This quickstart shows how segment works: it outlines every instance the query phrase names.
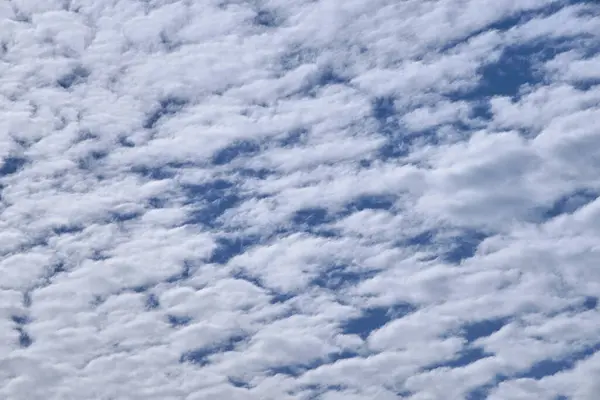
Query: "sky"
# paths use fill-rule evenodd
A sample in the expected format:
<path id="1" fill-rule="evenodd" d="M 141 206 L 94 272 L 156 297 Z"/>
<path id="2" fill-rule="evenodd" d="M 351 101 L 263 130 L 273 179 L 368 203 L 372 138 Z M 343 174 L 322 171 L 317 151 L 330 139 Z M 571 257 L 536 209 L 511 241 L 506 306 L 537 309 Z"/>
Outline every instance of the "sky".
<path id="1" fill-rule="evenodd" d="M 10 400 L 214 400 L 597 400 L 600 389 L 600 198 L 600 4 L 594 1 L 506 0 L 4 0 L 0 6 L 0 398 Z"/>

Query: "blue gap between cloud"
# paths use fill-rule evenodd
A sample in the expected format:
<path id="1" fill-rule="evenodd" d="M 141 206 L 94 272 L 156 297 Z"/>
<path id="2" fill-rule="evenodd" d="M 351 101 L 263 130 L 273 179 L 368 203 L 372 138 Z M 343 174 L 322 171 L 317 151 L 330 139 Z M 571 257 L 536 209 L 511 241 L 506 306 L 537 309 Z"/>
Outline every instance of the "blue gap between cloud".
<path id="1" fill-rule="evenodd" d="M 500 330 L 510 320 L 507 318 L 496 318 L 472 322 L 464 325 L 461 328 L 462 335 L 468 343 L 453 359 L 447 361 L 435 363 L 423 370 L 431 370 L 444 367 L 453 368 L 463 367 L 482 359 L 493 355 L 488 353 L 482 348 L 478 346 L 473 346 L 473 342 L 480 338 L 489 336 Z"/>
<path id="2" fill-rule="evenodd" d="M 19 334 L 18 342 L 20 347 L 25 348 L 29 347 L 33 342 L 33 341 L 25 329 L 25 325 L 30 322 L 29 318 L 27 316 L 19 315 L 13 315 L 12 320 L 16 326 L 16 330 Z"/>
<path id="3" fill-rule="evenodd" d="M 356 352 L 342 351 L 341 352 L 333 353 L 324 358 L 301 364 L 281 366 L 268 369 L 268 373 L 275 375 L 280 374 L 297 377 L 308 371 L 313 370 L 321 366 L 332 363 L 339 360 L 353 358 L 357 356 Z"/>
<path id="4" fill-rule="evenodd" d="M 480 243 L 488 237 L 489 235 L 479 231 L 468 229 L 462 229 L 453 235 L 441 235 L 441 231 L 434 229 L 426 230 L 412 237 L 399 242 L 399 246 L 412 246 L 418 249 L 434 251 L 442 261 L 454 264 L 459 264 L 464 260 L 473 257 Z"/>
<path id="5" fill-rule="evenodd" d="M 509 318 L 495 318 L 493 319 L 489 319 L 472 322 L 467 324 L 463 325 L 461 329 L 463 333 L 464 338 L 469 343 L 473 342 L 480 338 L 489 336 L 497 332 L 509 322 Z"/>
<path id="6" fill-rule="evenodd" d="M 406 156 L 407 152 L 407 147 L 405 142 L 401 139 L 401 125 L 394 106 L 394 98 L 390 96 L 375 97 L 371 102 L 372 115 L 377 124 L 379 133 L 387 139 L 386 143 L 379 149 L 379 158 L 386 160 Z"/>
<path id="7" fill-rule="evenodd" d="M 68 73 L 64 75 L 57 80 L 57 84 L 64 89 L 70 89 L 73 85 L 78 84 L 83 82 L 87 79 L 90 74 L 89 70 L 80 65 L 77 65 Z"/>
<path id="8" fill-rule="evenodd" d="M 168 314 L 167 316 L 167 320 L 172 327 L 179 327 L 184 326 L 188 324 L 192 321 L 192 318 L 188 316 L 184 316 L 178 315 Z"/>
<path id="9" fill-rule="evenodd" d="M 270 303 L 273 304 L 279 303 L 283 303 L 289 300 L 295 296 L 288 293 L 278 292 L 264 285 L 259 278 L 254 277 L 248 274 L 243 271 L 239 271 L 233 274 L 233 278 L 244 280 L 250 283 L 268 293 L 270 297 Z"/>
<path id="10" fill-rule="evenodd" d="M 228 380 L 231 385 L 238 388 L 250 389 L 251 387 L 251 385 L 249 383 L 239 379 L 231 377 L 228 377 Z"/>
<path id="11" fill-rule="evenodd" d="M 378 149 L 378 159 L 383 160 L 398 159 L 408 155 L 411 147 L 418 145 L 432 144 L 430 145 L 440 144 L 435 129 L 428 130 L 421 132 L 411 132 L 405 129 L 397 112 L 394 105 L 395 98 L 391 96 L 381 96 L 373 99 L 371 103 L 372 116 L 376 122 L 379 134 L 386 138 L 385 144 Z"/>
<path id="12" fill-rule="evenodd" d="M 191 166 L 191 163 L 176 162 L 171 162 L 163 165 L 158 166 L 154 165 L 152 166 L 135 166 L 131 168 L 131 172 L 137 174 L 146 179 L 155 180 L 159 180 L 172 179 L 177 173 L 180 169 Z"/>
<path id="13" fill-rule="evenodd" d="M 580 361 L 590 358 L 600 350 L 600 343 L 576 352 L 562 359 L 551 359 L 545 360 L 535 363 L 532 367 L 525 371 L 514 375 L 513 378 L 526 378 L 539 380 L 547 376 L 551 376 L 561 372 L 571 370 Z M 506 381 L 510 377 L 503 375 L 497 375 L 492 383 L 480 386 L 469 393 L 466 398 L 468 400 L 483 400 L 487 398 L 489 391 L 502 381 Z"/>
<path id="14" fill-rule="evenodd" d="M 358 283 L 365 279 L 364 274 L 346 270 L 342 267 L 334 267 L 319 274 L 319 276 L 312 281 L 312 285 L 326 289 L 336 291 L 350 285 Z"/>
<path id="15" fill-rule="evenodd" d="M 529 10 L 515 13 L 504 18 L 498 20 L 481 28 L 474 30 L 464 37 L 450 42 L 437 51 L 442 52 L 446 52 L 454 48 L 458 45 L 463 44 L 481 34 L 492 31 L 505 31 L 534 18 L 538 18 L 548 16 L 561 10 L 566 2 L 576 4 L 582 0 L 563 1 L 565 0 L 555 1 L 552 2 L 552 3 L 533 10 Z"/>
<path id="16" fill-rule="evenodd" d="M 208 261 L 210 263 L 225 264 L 234 257 L 243 253 L 252 246 L 258 244 L 261 239 L 257 236 L 246 236 L 242 237 L 220 237 L 216 239 L 217 247 L 213 252 Z"/>
<path id="17" fill-rule="evenodd" d="M 548 208 L 541 211 L 542 220 L 548 220 L 563 214 L 570 214 L 574 212 L 593 201 L 598 197 L 599 193 L 588 189 L 579 189 L 565 196 L 563 196 L 558 199 Z"/>
<path id="18" fill-rule="evenodd" d="M 1 167 L 0 168 L 0 177 L 8 176 L 17 172 L 24 167 L 27 162 L 26 158 L 14 156 L 9 156 L 4 159 Z"/>
<path id="19" fill-rule="evenodd" d="M 151 310 L 156 309 L 160 307 L 160 303 L 159 299 L 157 295 L 153 293 L 151 293 L 147 295 L 145 302 L 145 307 L 147 310 Z"/>
<path id="20" fill-rule="evenodd" d="M 346 334 L 355 334 L 365 339 L 374 331 L 382 327 L 391 321 L 402 317 L 416 310 L 416 309 L 413 305 L 406 303 L 402 303 L 389 307 L 376 307 L 363 310 L 361 316 L 347 321 L 342 325 L 342 331 Z"/>
<path id="21" fill-rule="evenodd" d="M 265 28 L 274 28 L 280 25 L 280 18 L 271 10 L 265 9 L 261 9 L 256 12 L 252 22 L 256 25 L 261 26 Z"/>
<path id="22" fill-rule="evenodd" d="M 186 222 L 189 224 L 197 224 L 206 227 L 215 228 L 218 224 L 218 218 L 229 209 L 237 205 L 242 199 L 238 194 L 235 185 L 231 182 L 221 179 L 206 183 L 195 185 L 184 185 L 183 189 L 189 204 L 193 205 L 196 209 L 190 216 Z"/>
<path id="23" fill-rule="evenodd" d="M 200 348 L 183 353 L 180 358 L 180 363 L 189 363 L 201 366 L 207 365 L 210 361 L 210 357 L 214 355 L 234 350 L 234 349 L 247 338 L 242 336 L 235 336 L 230 338 L 226 342 L 216 346 L 203 348 Z"/>
<path id="24" fill-rule="evenodd" d="M 446 262 L 457 264 L 466 259 L 473 257 L 479 245 L 488 235 L 484 233 L 473 230 L 463 229 L 460 234 L 447 239 L 445 237 L 444 241 L 448 240 L 449 241 L 448 245 L 449 249 L 445 251 L 441 258 Z"/>
<path id="25" fill-rule="evenodd" d="M 174 96 L 168 96 L 164 98 L 159 100 L 158 105 L 155 110 L 150 113 L 147 117 L 142 126 L 146 129 L 152 129 L 165 117 L 171 116 L 182 110 L 186 106 L 188 102 L 186 99 L 180 97 Z"/>
<path id="26" fill-rule="evenodd" d="M 217 151 L 212 157 L 212 165 L 225 165 L 233 161 L 237 158 L 246 156 L 250 156 L 256 154 L 260 151 L 260 147 L 258 143 L 254 141 L 248 140 L 239 140 Z"/>
<path id="27" fill-rule="evenodd" d="M 492 354 L 486 352 L 480 347 L 467 347 L 460 351 L 457 356 L 447 361 L 440 362 L 424 368 L 425 372 L 439 368 L 458 368 L 466 366 L 475 362 L 482 359 L 492 356 Z"/>
<path id="28" fill-rule="evenodd" d="M 573 353 L 562 359 L 549 359 L 538 362 L 535 364 L 528 370 L 521 373 L 517 374 L 517 378 L 530 378 L 538 380 L 551 375 L 574 368 L 577 363 L 590 357 L 600 350 L 600 343 L 597 344 Z"/>
<path id="29" fill-rule="evenodd" d="M 337 291 L 349 286 L 355 285 L 376 275 L 376 271 L 356 271 L 345 265 L 332 265 L 319 272 L 317 277 L 312 280 L 312 285 L 318 287 L 329 290 Z"/>
<path id="30" fill-rule="evenodd" d="M 522 45 L 506 47 L 497 61 L 483 66 L 480 70 L 481 78 L 479 84 L 476 88 L 463 92 L 450 93 L 449 97 L 454 100 L 478 100 L 485 99 L 495 96 L 506 96 L 519 99 L 522 88 L 538 84 L 542 78 L 541 73 L 536 71 L 536 66 L 550 59 L 563 50 L 567 49 L 566 44 L 571 44 L 572 40 L 563 40 L 556 40 L 538 41 Z"/>
<path id="31" fill-rule="evenodd" d="M 585 297 L 582 303 L 582 306 L 585 311 L 595 310 L 598 306 L 598 297 L 594 296 L 585 296 Z"/>
<path id="32" fill-rule="evenodd" d="M 371 194 L 369 195 L 365 194 L 357 197 L 345 205 L 345 213 L 348 214 L 354 212 L 359 212 L 365 210 L 381 210 L 388 211 L 392 210 L 396 201 L 396 197 L 392 195 L 388 194 Z"/>

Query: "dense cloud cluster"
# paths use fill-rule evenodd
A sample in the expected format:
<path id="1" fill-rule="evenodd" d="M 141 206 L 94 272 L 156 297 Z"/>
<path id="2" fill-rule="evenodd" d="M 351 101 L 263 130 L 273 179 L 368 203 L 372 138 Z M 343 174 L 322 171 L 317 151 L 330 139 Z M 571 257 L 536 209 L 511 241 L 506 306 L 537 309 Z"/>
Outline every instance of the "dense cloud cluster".
<path id="1" fill-rule="evenodd" d="M 413 400 L 597 400 L 600 389 L 600 265 L 600 8 L 595 1 L 513 0 L 5 0 L 0 7 L 0 398 L 11 400 L 150 400 L 389 400 L 402 398 Z"/>

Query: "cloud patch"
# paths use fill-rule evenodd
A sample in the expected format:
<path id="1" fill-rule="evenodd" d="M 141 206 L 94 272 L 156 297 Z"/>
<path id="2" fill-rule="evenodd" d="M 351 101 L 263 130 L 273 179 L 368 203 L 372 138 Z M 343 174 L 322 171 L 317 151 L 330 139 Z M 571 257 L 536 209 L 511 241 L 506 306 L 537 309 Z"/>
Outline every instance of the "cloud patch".
<path id="1" fill-rule="evenodd" d="M 398 399 L 597 399 L 600 274 L 597 269 L 600 211 L 599 107 L 600 8 L 593 2 L 529 0 L 350 1 L 222 1 L 68 2 L 17 1 L 0 5 L 0 331 L 0 397 L 10 399 L 64 398 L 135 399 Z"/>

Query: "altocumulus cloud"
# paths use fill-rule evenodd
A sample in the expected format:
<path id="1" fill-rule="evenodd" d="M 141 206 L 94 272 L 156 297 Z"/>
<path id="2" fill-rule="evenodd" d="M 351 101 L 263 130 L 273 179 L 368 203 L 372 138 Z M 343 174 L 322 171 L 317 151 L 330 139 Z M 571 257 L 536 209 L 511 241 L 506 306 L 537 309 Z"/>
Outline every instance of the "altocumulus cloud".
<path id="1" fill-rule="evenodd" d="M 0 3 L 0 398 L 11 400 L 84 399 L 415 400 L 597 400 L 600 387 L 600 317 L 597 297 L 600 293 L 600 10 L 596 1 L 510 0 L 321 0 L 317 1 L 173 0 L 7 0 Z"/>

